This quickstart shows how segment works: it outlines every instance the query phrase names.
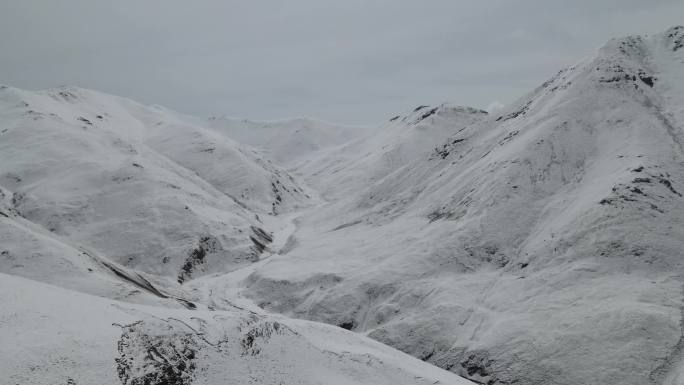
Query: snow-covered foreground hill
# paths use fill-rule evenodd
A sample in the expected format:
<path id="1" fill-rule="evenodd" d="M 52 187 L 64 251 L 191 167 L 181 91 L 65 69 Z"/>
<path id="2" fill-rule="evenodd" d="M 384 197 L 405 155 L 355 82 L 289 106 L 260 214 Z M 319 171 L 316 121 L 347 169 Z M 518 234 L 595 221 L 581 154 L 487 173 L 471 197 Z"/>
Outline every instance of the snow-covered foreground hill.
<path id="1" fill-rule="evenodd" d="M 3 308 L 0 333 L 3 347 L 0 351 L 0 374 L 3 384 L 155 384 L 174 385 L 197 384 L 388 384 L 469 384 L 466 380 L 364 337 L 326 325 L 259 314 L 235 308 L 230 311 L 184 310 L 137 305 L 92 296 L 0 273 L 0 298 Z"/>
<path id="2" fill-rule="evenodd" d="M 507 109 L 491 115 L 476 109 L 450 105 L 420 106 L 376 128 L 341 127 L 306 119 L 264 123 L 218 118 L 207 121 L 88 90 L 69 88 L 32 92 L 5 87 L 0 90 L 0 340 L 10 348 L 1 350 L 0 373 L 11 383 L 94 383 L 155 384 L 226 383 L 454 383 L 466 383 L 454 373 L 484 384 L 674 384 L 684 377 L 683 309 L 684 186 L 684 28 L 677 27 L 651 37 L 613 39 L 593 57 L 561 72 Z M 424 364 L 368 337 L 435 365 Z"/>

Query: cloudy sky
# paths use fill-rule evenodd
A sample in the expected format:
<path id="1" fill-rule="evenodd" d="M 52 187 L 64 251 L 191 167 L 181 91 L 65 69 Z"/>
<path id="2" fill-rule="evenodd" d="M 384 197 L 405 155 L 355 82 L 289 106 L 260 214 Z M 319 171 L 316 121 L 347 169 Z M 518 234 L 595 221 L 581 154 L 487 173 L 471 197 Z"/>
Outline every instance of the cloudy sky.
<path id="1" fill-rule="evenodd" d="M 91 88 L 201 116 L 225 115 L 263 120 L 305 115 L 342 123 L 363 124 L 376 123 L 416 105 L 447 101 L 484 108 L 497 103 L 508 103 L 545 80 L 560 69 L 590 54 L 610 37 L 639 33 L 654 33 L 684 22 L 684 1 L 654 0 L 530 0 L 526 1 L 392 0 L 243 0 L 239 1 L 135 0 L 63 0 L 0 0 L 0 83 L 32 89 L 68 84 Z"/>

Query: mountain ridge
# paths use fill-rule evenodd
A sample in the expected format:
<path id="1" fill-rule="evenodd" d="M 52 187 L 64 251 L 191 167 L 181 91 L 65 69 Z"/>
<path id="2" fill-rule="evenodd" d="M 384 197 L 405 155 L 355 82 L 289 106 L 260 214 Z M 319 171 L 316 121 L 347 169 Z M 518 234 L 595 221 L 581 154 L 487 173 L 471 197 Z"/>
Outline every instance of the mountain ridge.
<path id="1" fill-rule="evenodd" d="M 294 331 L 264 352 L 291 344 L 317 361 L 326 354 L 301 346 L 303 340 L 345 339 L 349 329 L 480 384 L 672 384 L 683 374 L 682 329 L 684 310 L 682 266 L 684 165 L 684 27 L 674 27 L 651 37 L 633 36 L 611 40 L 592 57 L 563 70 L 514 103 L 492 113 L 455 105 L 420 106 L 371 130 L 363 127 L 341 127 L 308 119 L 279 122 L 251 122 L 221 118 L 210 121 L 72 86 L 35 92 L 0 86 L 0 272 L 8 277 L 3 304 L 10 304 L 20 319 L 47 327 L 17 299 L 21 290 L 32 293 L 30 301 L 39 305 L 47 283 L 95 296 L 81 299 L 99 308 L 117 308 L 121 337 L 118 380 L 127 385 L 151 378 L 159 365 L 144 359 L 144 340 L 161 338 L 165 360 L 176 362 L 177 384 L 210 380 L 222 355 L 179 324 L 167 325 L 169 312 L 211 335 L 228 335 L 234 340 L 272 335 L 275 321 Z M 24 360 L 42 361 L 17 347 L 3 361 L 16 379 L 28 378 Z M 367 344 L 362 336 L 341 350 L 334 373 L 355 372 L 344 350 Z M 247 368 L 282 368 L 284 357 L 270 356 L 267 361 L 240 359 Z M 396 365 L 418 365 L 388 350 L 365 348 L 369 358 L 387 354 Z M 172 353 L 202 345 L 203 362 Z M 371 364 L 372 375 L 391 383 L 388 366 Z M 318 374 L 299 371 L 286 378 L 316 383 Z M 191 362 L 212 373 L 206 376 L 185 370 Z M 421 367 L 400 380 L 420 383 Z M 47 307 L 43 316 L 56 320 L 68 317 Z M 460 384 L 458 377 L 431 371 L 431 375 Z M 324 327 L 291 318 L 301 318 L 340 327 Z M 104 331 L 102 318 L 87 326 Z M 49 373 L 62 373 L 59 364 L 51 363 Z M 67 304 L 67 294 L 61 292 L 56 303 Z M 254 330 L 254 316 L 262 320 Z"/>
<path id="2" fill-rule="evenodd" d="M 681 54 L 674 49 L 679 27 L 649 38 L 630 37 L 611 41 L 593 58 L 563 71 L 521 100 L 442 142 L 433 153 L 383 179 L 346 187 L 357 192 L 354 202 L 335 203 L 311 216 L 303 227 L 335 229 L 326 241 L 315 240 L 324 234 L 299 234 L 299 244 L 311 243 L 309 250 L 293 250 L 291 260 L 283 259 L 261 267 L 249 281 L 253 298 L 274 311 L 331 323 L 352 324 L 354 329 L 479 382 L 490 383 L 657 383 L 649 368 L 658 366 L 679 338 L 680 305 L 674 305 L 664 291 L 680 295 L 678 248 L 681 243 L 679 197 L 681 174 Z M 317 281 L 307 281 L 307 275 L 292 274 L 286 265 L 295 262 L 319 273 L 337 277 L 319 289 Z M 602 336 L 585 341 L 583 322 L 600 326 Z M 582 355 L 552 347 L 561 339 L 586 352 Z M 591 372 L 601 354 L 601 367 L 621 368 L 599 374 Z M 652 359 L 635 362 L 629 358 L 633 349 Z M 631 323 L 645 325 L 648 336 L 633 329 Z M 432 299 L 433 304 L 410 302 L 413 297 Z M 565 302 L 575 303 L 576 311 L 561 311 Z M 633 339 L 630 350 L 614 341 Z M 603 303 L 604 317 L 596 316 L 596 303 Z M 339 218 L 337 225 L 322 226 L 328 218 Z M 621 299 L 622 307 L 611 305 L 606 298 Z M 475 300 L 458 298 L 459 294 L 477 295 Z M 591 321 L 577 320 L 577 312 Z M 507 304 L 513 297 L 522 304 Z M 650 306 L 638 305 L 647 297 Z M 535 356 L 521 361 L 514 356 Z M 364 178 L 350 173 L 349 180 Z M 349 172 L 366 172 L 361 167 Z M 591 290 L 601 286 L 602 294 Z"/>

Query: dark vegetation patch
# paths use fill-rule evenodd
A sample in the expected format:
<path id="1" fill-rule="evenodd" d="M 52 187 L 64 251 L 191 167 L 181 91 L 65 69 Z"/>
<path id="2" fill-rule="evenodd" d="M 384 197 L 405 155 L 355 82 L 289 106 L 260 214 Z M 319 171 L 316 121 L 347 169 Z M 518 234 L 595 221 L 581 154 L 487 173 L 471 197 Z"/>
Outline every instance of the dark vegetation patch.
<path id="1" fill-rule="evenodd" d="M 500 116 L 495 120 L 498 121 L 505 121 L 516 118 L 519 116 L 524 116 L 527 112 L 528 111 L 531 104 L 532 104 L 532 100 L 526 102 L 520 109 L 514 112 L 508 114 L 504 116 Z"/>
<path id="2" fill-rule="evenodd" d="M 193 273 L 199 266 L 204 264 L 207 254 L 216 252 L 223 249 L 218 239 L 210 235 L 207 235 L 200 237 L 197 247 L 191 250 L 182 267 L 181 268 L 177 278 L 178 283 L 182 284 L 186 280 L 191 277 Z"/>
<path id="3" fill-rule="evenodd" d="M 653 87 L 656 79 L 654 76 L 646 74 L 644 70 L 639 69 L 638 74 L 639 79 L 650 87 Z"/>
<path id="4" fill-rule="evenodd" d="M 459 139 L 454 139 L 444 144 L 440 147 L 435 147 L 431 156 L 430 159 L 440 158 L 445 159 L 448 157 L 458 144 L 463 142 L 467 139 L 461 138 L 457 138 Z"/>
<path id="5" fill-rule="evenodd" d="M 464 370 L 468 377 L 476 381 L 481 384 L 494 384 L 495 380 L 492 378 L 491 363 L 488 352 L 481 350 L 477 350 L 466 353 L 459 363 L 462 369 Z"/>
<path id="6" fill-rule="evenodd" d="M 624 251 L 625 247 L 621 240 L 615 240 L 607 243 L 598 245 L 599 255 L 601 256 L 605 256 L 624 255 Z"/>
<path id="7" fill-rule="evenodd" d="M 634 187 L 630 189 L 631 192 L 642 195 L 646 195 L 642 190 L 637 187 Z"/>
<path id="8" fill-rule="evenodd" d="M 201 347 L 195 334 L 189 332 L 183 333 L 178 332 L 170 335 L 149 335 L 143 328 L 143 321 L 122 327 L 122 334 L 117 344 L 118 356 L 115 360 L 118 377 L 123 385 L 189 385 L 193 382 L 195 371 L 197 367 L 197 354 Z"/>
<path id="9" fill-rule="evenodd" d="M 117 276 L 125 281 L 129 282 L 136 286 L 149 292 L 160 298 L 169 298 L 169 296 L 165 294 L 160 291 L 146 279 L 137 273 L 130 273 L 113 265 L 103 261 L 100 261 L 103 265 Z"/>
<path id="10" fill-rule="evenodd" d="M 21 213 L 20 207 L 24 202 L 26 199 L 26 195 L 22 193 L 15 193 L 17 192 L 13 193 L 10 202 L 12 206 L 11 211 L 15 214 L 19 216 L 23 216 L 22 211 Z"/>
<path id="11" fill-rule="evenodd" d="M 268 233 L 264 230 L 260 228 L 255 226 L 250 227 L 254 234 L 257 236 L 266 243 L 271 243 L 273 240 L 272 235 Z"/>
<path id="12" fill-rule="evenodd" d="M 343 329 L 352 331 L 356 326 L 356 324 L 354 320 L 352 319 L 353 320 L 344 321 L 338 324 L 337 326 Z"/>
<path id="13" fill-rule="evenodd" d="M 683 195 L 677 191 L 673 186 L 672 182 L 665 175 L 661 174 L 653 177 L 657 182 L 665 186 L 672 193 L 681 197 Z M 633 180 L 633 183 L 649 184 L 652 183 L 653 179 L 646 177 L 638 177 Z"/>
<path id="14" fill-rule="evenodd" d="M 240 341 L 240 344 L 242 348 L 242 355 L 248 355 L 255 356 L 261 353 L 261 348 L 258 343 L 259 341 L 264 342 L 268 342 L 273 335 L 282 334 L 287 330 L 293 334 L 293 331 L 276 321 L 265 321 L 259 323 L 248 330 L 243 336 Z"/>
<path id="15" fill-rule="evenodd" d="M 512 140 L 513 138 L 519 134 L 519 130 L 515 130 L 510 132 L 498 143 L 501 146 Z"/>
<path id="16" fill-rule="evenodd" d="M 339 230 L 356 225 L 362 223 L 362 220 L 357 220 L 350 222 L 339 225 L 332 229 L 332 231 L 335 231 Z"/>
<path id="17" fill-rule="evenodd" d="M 413 123 L 416 124 L 425 119 L 433 115 L 437 112 L 439 108 L 437 107 L 436 107 L 424 113 Z"/>
<path id="18" fill-rule="evenodd" d="M 117 183 L 121 183 L 129 181 L 133 179 L 133 176 L 132 176 L 126 175 L 128 176 L 116 176 L 112 177 L 112 181 Z"/>
<path id="19" fill-rule="evenodd" d="M 639 88 L 637 81 L 638 80 L 642 83 L 653 88 L 657 79 L 654 75 L 648 73 L 643 69 L 638 69 L 636 73 L 632 73 L 620 65 L 612 62 L 608 67 L 596 67 L 599 71 L 604 70 L 608 74 L 600 76 L 598 80 L 601 83 L 630 84 L 637 88 Z"/>
<path id="20" fill-rule="evenodd" d="M 78 99 L 77 96 L 72 93 L 68 91 L 61 91 L 57 94 L 60 96 L 65 99 Z"/>
<path id="21" fill-rule="evenodd" d="M 182 298 L 176 298 L 176 299 L 179 303 L 185 307 L 190 310 L 196 310 L 197 308 L 197 307 L 193 302 L 186 300 Z"/>
<path id="22" fill-rule="evenodd" d="M 84 117 L 80 116 L 76 119 L 78 120 L 85 123 L 85 124 L 89 125 L 93 125 L 93 123 L 89 120 Z"/>
<path id="23" fill-rule="evenodd" d="M 272 207 L 271 214 L 278 215 L 279 207 L 283 202 L 283 191 L 290 192 L 284 185 L 282 185 L 279 179 L 275 179 L 275 180 L 271 182 L 271 186 L 274 199 L 272 203 Z"/>
<path id="24" fill-rule="evenodd" d="M 671 181 L 661 176 L 658 178 L 658 182 L 662 184 L 668 188 L 671 192 L 681 197 L 683 195 L 677 191 L 677 189 L 676 191 L 672 185 Z"/>
<path id="25" fill-rule="evenodd" d="M 599 204 L 622 208 L 626 204 L 633 202 L 640 202 L 644 204 L 649 208 L 660 213 L 666 212 L 657 206 L 653 201 L 653 197 L 664 198 L 657 193 L 651 192 L 655 183 L 662 185 L 670 192 L 682 198 L 682 194 L 676 190 L 672 183 L 668 178 L 669 174 L 660 174 L 656 175 L 652 174 L 647 176 L 637 177 L 632 180 L 631 184 L 618 184 L 612 187 L 611 195 L 600 200 Z M 645 169 L 642 165 L 630 171 L 635 172 L 641 172 Z"/>
<path id="26" fill-rule="evenodd" d="M 22 178 L 18 175 L 14 173 L 8 173 L 4 175 L 6 176 L 5 177 L 14 183 L 20 183 L 22 180 Z"/>
<path id="27" fill-rule="evenodd" d="M 443 208 L 442 209 L 436 210 L 428 214 L 427 217 L 430 223 L 440 220 L 447 220 L 456 217 L 455 213 L 450 211 L 448 211 Z"/>
<path id="28" fill-rule="evenodd" d="M 502 251 L 500 250 L 499 246 L 493 243 L 486 243 L 481 245 L 469 246 L 463 247 L 466 252 L 472 259 L 491 264 L 499 268 L 505 267 L 510 262 L 510 258 Z"/>
<path id="29" fill-rule="evenodd" d="M 259 240 L 254 237 L 255 236 L 250 236 L 250 239 L 253 243 L 253 247 L 256 252 L 256 254 L 260 254 L 263 253 L 266 248 L 266 245 Z"/>
<path id="30" fill-rule="evenodd" d="M 253 244 L 252 247 L 254 253 L 257 258 L 266 250 L 267 245 L 273 242 L 272 235 L 260 228 L 255 226 L 251 226 L 252 235 L 249 237 Z"/>
<path id="31" fill-rule="evenodd" d="M 669 32 L 668 37 L 672 42 L 672 47 L 673 53 L 684 47 L 684 27 L 680 26 L 677 26 L 670 29 L 670 34 Z"/>

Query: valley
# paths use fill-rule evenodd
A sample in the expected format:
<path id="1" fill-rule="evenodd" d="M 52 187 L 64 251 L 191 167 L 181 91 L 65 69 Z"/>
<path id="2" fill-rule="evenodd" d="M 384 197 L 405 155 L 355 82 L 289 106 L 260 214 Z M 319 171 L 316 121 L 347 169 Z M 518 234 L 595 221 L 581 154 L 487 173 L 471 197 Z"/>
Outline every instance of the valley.
<path id="1" fill-rule="evenodd" d="M 7 347 L 0 354 L 0 382 L 47 384 L 215 384 L 228 379 L 237 384 L 675 384 L 682 375 L 684 205 L 684 73 L 683 26 L 655 35 L 612 39 L 593 56 L 563 70 L 513 104 L 495 112 L 448 104 L 417 107 L 374 127 L 339 126 L 311 119 L 260 122 L 222 117 L 203 119 L 74 86 L 32 91 L 0 86 L 0 338 Z"/>

